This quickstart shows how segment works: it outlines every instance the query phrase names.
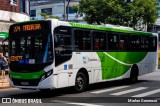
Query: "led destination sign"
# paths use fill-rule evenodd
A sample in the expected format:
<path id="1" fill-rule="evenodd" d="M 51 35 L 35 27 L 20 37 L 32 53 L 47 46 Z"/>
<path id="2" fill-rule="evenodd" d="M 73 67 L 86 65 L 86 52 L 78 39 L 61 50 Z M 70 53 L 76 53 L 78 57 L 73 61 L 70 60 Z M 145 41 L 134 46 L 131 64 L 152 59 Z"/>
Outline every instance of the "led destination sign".
<path id="1" fill-rule="evenodd" d="M 19 32 L 24 31 L 28 31 L 41 30 L 41 24 L 28 24 L 26 25 L 21 25 L 23 26 L 18 25 L 13 27 L 13 32 Z"/>

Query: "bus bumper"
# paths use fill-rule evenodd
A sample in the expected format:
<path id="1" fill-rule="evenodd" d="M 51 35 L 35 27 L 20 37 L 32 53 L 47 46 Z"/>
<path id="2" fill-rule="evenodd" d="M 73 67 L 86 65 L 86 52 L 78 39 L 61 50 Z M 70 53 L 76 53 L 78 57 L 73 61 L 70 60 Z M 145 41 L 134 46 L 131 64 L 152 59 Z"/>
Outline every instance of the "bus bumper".
<path id="1" fill-rule="evenodd" d="M 48 77 L 42 81 L 39 82 L 38 86 L 20 86 L 14 85 L 13 81 L 12 81 L 9 79 L 10 88 L 11 87 L 23 89 L 38 89 L 36 90 L 43 89 L 55 89 L 54 82 L 54 76 L 52 75 Z"/>

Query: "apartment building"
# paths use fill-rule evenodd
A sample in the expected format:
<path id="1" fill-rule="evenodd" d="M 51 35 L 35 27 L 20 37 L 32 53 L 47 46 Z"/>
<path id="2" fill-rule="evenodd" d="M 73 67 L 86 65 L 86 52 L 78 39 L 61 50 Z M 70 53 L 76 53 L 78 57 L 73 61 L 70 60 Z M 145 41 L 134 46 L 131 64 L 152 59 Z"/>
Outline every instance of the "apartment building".
<path id="1" fill-rule="evenodd" d="M 9 30 L 9 26 L 14 23 L 16 22 L 27 21 L 25 20 L 30 20 L 29 11 L 29 0 L 1 0 L 0 7 L 0 32 L 8 32 Z"/>
<path id="2" fill-rule="evenodd" d="M 40 20 L 44 18 L 39 14 L 42 13 L 47 13 L 49 15 L 58 16 L 60 20 L 74 21 L 75 22 L 85 23 L 85 20 L 84 22 L 83 17 L 81 17 L 78 15 L 76 10 L 72 8 L 72 6 L 77 5 L 79 4 L 79 0 L 70 0 L 70 2 L 67 1 L 69 0 L 40 0 L 36 1 L 38 0 L 33 0 L 31 3 L 30 11 L 31 17 L 31 19 L 38 20 Z"/>

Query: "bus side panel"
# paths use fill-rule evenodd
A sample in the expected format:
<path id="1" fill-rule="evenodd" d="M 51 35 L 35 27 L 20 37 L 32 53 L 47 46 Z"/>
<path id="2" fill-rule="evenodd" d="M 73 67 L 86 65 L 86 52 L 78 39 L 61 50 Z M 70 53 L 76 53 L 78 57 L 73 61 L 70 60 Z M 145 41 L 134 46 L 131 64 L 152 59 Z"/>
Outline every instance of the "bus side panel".
<path id="1" fill-rule="evenodd" d="M 96 52 L 93 52 L 91 53 L 92 57 L 90 60 L 92 63 L 92 81 L 93 83 L 102 81 L 102 70 L 101 61 L 99 57 Z"/>
<path id="2" fill-rule="evenodd" d="M 91 68 L 92 62 L 90 60 L 92 59 L 91 54 L 91 52 L 74 52 L 73 55 L 74 60 L 73 61 L 73 69 L 77 71 L 76 72 L 80 71 L 81 69 L 85 69 L 87 72 L 89 76 L 89 83 L 92 83 L 92 76 L 91 78 L 92 74 L 91 76 L 92 66 Z M 75 73 L 75 78 L 77 74 L 77 73 L 73 72 Z"/>
<path id="3" fill-rule="evenodd" d="M 149 55 L 150 58 L 148 66 L 149 66 L 149 73 L 150 73 L 156 70 L 158 65 L 158 61 L 157 63 L 158 59 L 157 61 L 158 57 L 157 52 L 150 52 Z"/>
<path id="4" fill-rule="evenodd" d="M 64 63 L 59 65 L 59 66 L 56 67 L 57 73 L 58 71 L 57 76 L 57 87 L 60 88 L 69 86 L 69 79 L 70 73 L 72 76 L 73 66 L 73 58 L 72 58 L 66 62 L 64 62 Z"/>

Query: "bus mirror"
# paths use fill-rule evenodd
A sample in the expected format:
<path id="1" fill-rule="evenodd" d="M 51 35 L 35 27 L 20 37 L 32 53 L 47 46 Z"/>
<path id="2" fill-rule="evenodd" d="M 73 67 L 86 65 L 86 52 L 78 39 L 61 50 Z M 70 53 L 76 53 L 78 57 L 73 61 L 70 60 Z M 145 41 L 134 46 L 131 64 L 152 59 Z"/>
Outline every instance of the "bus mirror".
<path id="1" fill-rule="evenodd" d="M 2 44 L 3 48 L 3 54 L 6 55 L 5 44 L 5 43 Z"/>
<path id="2" fill-rule="evenodd" d="M 9 39 L 10 38 L 8 37 L 2 41 L 2 44 L 5 44 L 3 43 Z"/>
<path id="3" fill-rule="evenodd" d="M 3 53 L 5 56 L 6 54 L 6 46 L 4 42 L 8 40 L 9 38 L 8 37 L 2 41 Z"/>

